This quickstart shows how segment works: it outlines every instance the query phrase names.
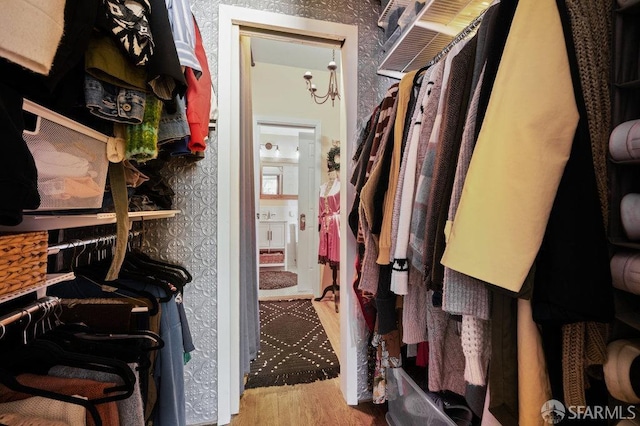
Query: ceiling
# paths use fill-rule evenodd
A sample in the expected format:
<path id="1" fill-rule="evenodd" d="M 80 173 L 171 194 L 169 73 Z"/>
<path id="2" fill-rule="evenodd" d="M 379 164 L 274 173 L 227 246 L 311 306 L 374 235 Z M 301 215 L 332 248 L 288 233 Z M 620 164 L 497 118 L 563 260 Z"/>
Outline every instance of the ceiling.
<path id="1" fill-rule="evenodd" d="M 327 70 L 327 65 L 332 59 L 332 49 L 313 45 L 304 44 L 292 41 L 288 42 L 258 37 L 252 37 L 251 42 L 253 58 L 254 62 L 266 63 L 299 68 L 310 70 Z M 337 48 L 335 58 L 336 64 L 340 65 L 340 50 Z"/>

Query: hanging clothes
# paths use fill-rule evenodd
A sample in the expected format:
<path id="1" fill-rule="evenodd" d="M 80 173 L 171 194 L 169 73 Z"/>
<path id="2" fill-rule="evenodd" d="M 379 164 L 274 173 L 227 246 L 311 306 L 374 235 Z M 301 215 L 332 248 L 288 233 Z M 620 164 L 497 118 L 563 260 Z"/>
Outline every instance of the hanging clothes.
<path id="1" fill-rule="evenodd" d="M 365 253 L 362 259 L 362 278 L 360 282 L 360 288 L 364 291 L 375 294 L 378 286 L 379 266 L 375 263 L 378 256 L 377 239 L 371 229 L 369 216 L 373 219 L 374 190 L 366 190 L 371 178 L 371 172 L 381 159 L 395 119 L 395 114 L 397 107 L 398 84 L 394 84 L 388 90 L 386 95 L 381 104 L 379 116 L 369 156 L 363 159 L 366 163 L 361 172 L 363 184 L 360 194 L 360 202 L 358 207 L 362 236 L 365 246 Z"/>
<path id="2" fill-rule="evenodd" d="M 411 218 L 411 210 L 410 205 L 414 195 L 416 162 L 424 112 L 427 107 L 433 85 L 431 78 L 434 69 L 430 66 L 421 77 L 420 87 L 407 136 L 407 141 L 401 163 L 397 188 L 394 201 L 392 229 L 392 241 L 391 252 L 393 256 L 393 263 L 391 290 L 396 294 L 405 295 L 408 290 L 408 262 L 406 253 L 408 245 L 409 229 Z"/>
<path id="3" fill-rule="evenodd" d="M 318 217 L 320 234 L 318 254 L 318 262 L 321 264 L 328 264 L 332 266 L 338 266 L 340 261 L 340 183 L 338 179 L 335 179 L 322 185 L 320 189 L 319 205 L 320 213 Z"/>
<path id="4" fill-rule="evenodd" d="M 548 0 L 534 3 L 519 3 L 507 40 L 490 100 L 470 165 L 459 207 L 442 261 L 445 266 L 514 292 L 519 291 L 539 249 L 558 185 L 568 158 L 578 119 L 578 115 L 565 44 L 557 42 L 565 38 L 555 2 Z M 520 106 L 524 103 L 528 106 L 525 114 Z"/>
<path id="5" fill-rule="evenodd" d="M 197 69 L 189 68 L 185 70 L 186 79 L 188 84 L 186 94 L 187 105 L 186 112 L 190 130 L 190 135 L 188 145 L 189 151 L 204 151 L 209 137 L 209 120 L 212 103 L 212 79 L 201 34 L 198 26 L 195 17 L 191 16 L 195 32 L 195 54 L 199 62 L 201 71 L 197 73 Z"/>
<path id="6" fill-rule="evenodd" d="M 402 149 L 405 136 L 405 122 L 410 99 L 413 88 L 413 79 L 417 70 L 406 73 L 400 82 L 398 93 L 396 116 L 394 121 L 393 138 L 388 143 L 392 141 L 388 174 L 388 186 L 382 185 L 378 185 L 378 190 L 384 192 L 384 198 L 379 237 L 379 250 L 377 263 L 381 265 L 386 265 L 392 262 L 391 253 L 391 231 L 393 212 L 393 207 L 400 169 L 400 165 L 402 157 Z M 382 167 L 377 169 L 382 173 L 386 173 L 386 168 Z"/>

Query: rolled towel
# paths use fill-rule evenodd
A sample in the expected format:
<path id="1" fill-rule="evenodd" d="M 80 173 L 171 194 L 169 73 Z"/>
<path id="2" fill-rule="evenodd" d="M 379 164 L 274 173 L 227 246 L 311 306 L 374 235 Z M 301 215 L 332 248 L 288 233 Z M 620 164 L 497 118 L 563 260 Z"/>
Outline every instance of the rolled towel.
<path id="1" fill-rule="evenodd" d="M 144 162 L 156 158 L 158 154 L 158 131 L 162 108 L 162 103 L 156 96 L 148 95 L 146 101 L 143 120 L 142 124 L 132 125 L 126 125 L 126 152 L 125 156 L 127 160 L 133 160 L 139 162 Z"/>

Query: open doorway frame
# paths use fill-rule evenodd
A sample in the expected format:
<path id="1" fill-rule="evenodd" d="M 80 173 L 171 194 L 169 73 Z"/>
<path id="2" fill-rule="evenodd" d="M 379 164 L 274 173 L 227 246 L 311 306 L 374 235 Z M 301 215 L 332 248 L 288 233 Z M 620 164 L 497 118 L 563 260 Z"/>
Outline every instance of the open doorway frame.
<path id="1" fill-rule="evenodd" d="M 231 415 L 239 412 L 240 399 L 239 350 L 239 297 L 238 286 L 234 284 L 239 282 L 239 237 L 240 233 L 239 194 L 240 93 L 239 69 L 240 57 L 240 27 L 271 30 L 291 34 L 292 41 L 304 37 L 342 42 L 341 83 L 342 88 L 340 140 L 345 141 L 345 152 L 352 152 L 356 133 L 358 80 L 358 30 L 356 26 L 310 19 L 227 5 L 219 5 L 218 89 L 218 173 L 217 216 L 217 382 L 218 424 L 228 424 L 231 420 Z M 340 324 L 341 332 L 340 385 L 346 404 L 357 405 L 357 340 L 352 329 L 356 316 L 355 296 L 345 284 L 341 295 Z M 347 227 L 346 206 L 352 205 L 355 194 L 352 186 L 346 184 L 351 173 L 350 164 L 340 170 L 342 215 L 341 220 L 341 255 L 340 282 L 347 283 L 354 274 L 355 241 Z"/>
<path id="2" fill-rule="evenodd" d="M 320 185 L 320 163 L 322 132 L 321 121 L 301 118 L 258 115 L 254 115 L 254 136 L 260 134 L 259 126 L 264 125 L 305 128 L 313 129 L 314 133 L 315 145 L 314 149 L 308 159 L 300 158 L 299 166 L 305 164 L 309 166 L 313 169 L 313 174 L 309 178 L 310 182 L 307 188 L 303 188 L 299 185 L 298 192 L 307 190 L 307 196 L 312 200 L 317 199 L 317 189 Z M 319 267 L 306 272 L 298 268 L 298 293 L 302 293 L 313 294 L 316 298 L 320 293 L 320 272 Z M 319 241 L 319 236 L 315 232 L 311 237 L 309 243 L 310 247 L 306 247 L 307 251 L 313 247 L 317 249 Z M 258 169 L 256 172 L 256 180 L 257 196 L 259 199 L 260 177 L 260 173 Z M 296 222 L 299 229 L 301 210 L 298 204 Z M 314 224 L 318 209 L 317 204 L 313 215 L 309 215 L 312 224 Z M 307 252 L 307 262 L 315 262 L 317 265 L 317 252 L 313 260 Z M 307 285 L 300 285 L 300 281 L 301 276 L 304 276 Z M 300 255 L 300 242 L 296 242 L 296 249 Z M 260 153 L 256 151 L 255 160 L 259 162 Z M 303 173 L 304 171 L 301 166 L 298 173 Z M 313 225 L 308 231 L 314 228 Z M 312 193 L 311 188 L 315 188 Z"/>

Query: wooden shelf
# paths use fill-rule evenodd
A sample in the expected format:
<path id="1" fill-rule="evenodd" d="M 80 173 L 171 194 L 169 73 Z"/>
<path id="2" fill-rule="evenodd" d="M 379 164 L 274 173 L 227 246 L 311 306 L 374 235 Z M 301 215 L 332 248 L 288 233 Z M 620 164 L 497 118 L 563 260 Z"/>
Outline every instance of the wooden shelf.
<path id="1" fill-rule="evenodd" d="M 79 214 L 59 215 L 46 215 L 39 213 L 30 213 L 24 215 L 22 224 L 15 226 L 0 226 L 0 231 L 5 232 L 26 232 L 84 227 L 112 224 L 116 222 L 116 213 Z M 181 212 L 178 210 L 159 210 L 157 211 L 151 211 L 129 212 L 129 221 L 153 220 L 173 217 Z"/>

